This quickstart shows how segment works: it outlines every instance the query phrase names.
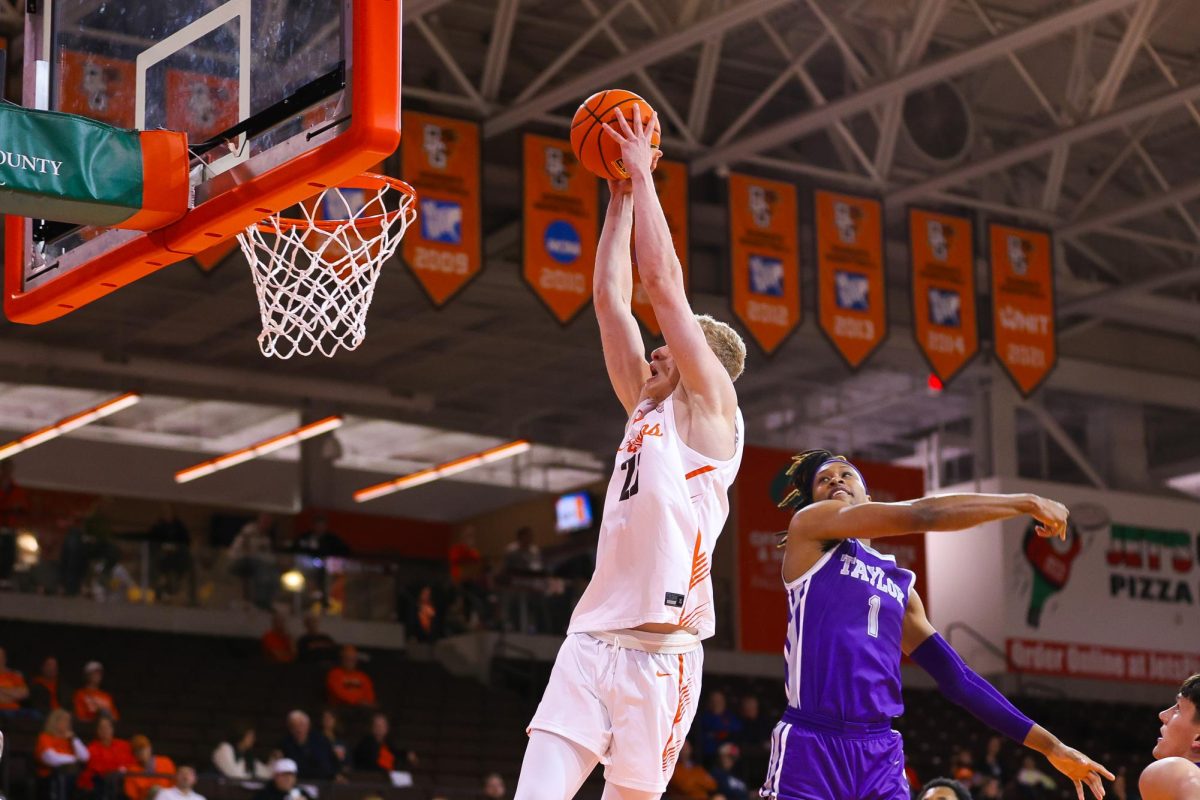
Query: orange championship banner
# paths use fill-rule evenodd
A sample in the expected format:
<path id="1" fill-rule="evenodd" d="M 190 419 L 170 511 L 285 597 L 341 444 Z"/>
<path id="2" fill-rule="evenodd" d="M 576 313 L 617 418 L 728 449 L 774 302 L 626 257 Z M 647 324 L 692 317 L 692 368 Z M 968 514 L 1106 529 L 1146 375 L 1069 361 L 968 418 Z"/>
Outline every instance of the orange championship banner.
<path id="1" fill-rule="evenodd" d="M 818 279 L 818 305 L 819 327 L 850 368 L 859 369 L 887 336 L 886 289 L 882 212 L 881 203 L 873 198 L 816 189 L 814 193 L 815 244 Z"/>
<path id="2" fill-rule="evenodd" d="M 689 264 L 688 169 L 685 163 L 662 159 L 652 174 L 655 187 L 667 221 L 674 247 L 682 268 L 685 291 L 689 284 Z M 641 283 L 637 269 L 636 250 L 634 247 L 633 258 L 633 284 L 632 310 L 635 316 L 653 337 L 661 336 L 661 330 L 646 293 Z"/>
<path id="3" fill-rule="evenodd" d="M 988 227 L 988 236 L 992 286 L 994 348 L 996 356 L 1023 396 L 1031 395 L 1051 372 L 1057 360 L 1052 242 L 1049 234 L 1038 230 L 991 223 Z"/>
<path id="4" fill-rule="evenodd" d="M 909 228 L 911 291 L 913 306 L 913 333 L 919 348 L 937 377 L 946 384 L 968 364 L 978 352 L 978 341 L 973 232 L 972 223 L 969 218 L 913 207 L 908 210 Z"/>
<path id="5" fill-rule="evenodd" d="M 584 169 L 575 158 L 568 141 L 526 133 L 523 142 L 523 278 L 560 324 L 567 325 L 590 302 L 599 228 L 599 178 Z"/>
<path id="6" fill-rule="evenodd" d="M 90 117 L 119 127 L 132 128 L 135 122 L 136 67 L 133 61 L 118 60 L 83 52 L 62 50 L 59 68 L 59 111 Z"/>
<path id="7" fill-rule="evenodd" d="M 801 323 L 801 293 L 797 191 L 794 185 L 732 172 L 729 176 L 729 203 L 732 310 L 765 354 L 772 355 Z"/>
<path id="8" fill-rule="evenodd" d="M 402 114 L 401 177 L 416 189 L 418 201 L 417 223 L 402 242 L 402 259 L 434 306 L 440 308 L 476 277 L 483 268 L 482 234 L 481 150 L 479 126 L 473 122 L 405 110 Z"/>
<path id="9" fill-rule="evenodd" d="M 166 127 L 173 130 L 186 131 L 191 142 L 201 142 L 235 126 L 239 122 L 238 80 L 203 73 L 167 68 L 166 73 L 167 94 Z"/>

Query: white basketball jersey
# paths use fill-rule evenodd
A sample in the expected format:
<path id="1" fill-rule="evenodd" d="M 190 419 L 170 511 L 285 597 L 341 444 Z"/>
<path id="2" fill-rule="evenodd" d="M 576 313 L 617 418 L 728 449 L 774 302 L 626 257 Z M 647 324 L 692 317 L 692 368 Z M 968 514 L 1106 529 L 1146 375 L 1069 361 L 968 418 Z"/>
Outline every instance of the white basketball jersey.
<path id="1" fill-rule="evenodd" d="M 741 410 L 736 411 L 734 456 L 724 462 L 708 458 L 687 447 L 676 428 L 672 396 L 661 403 L 646 400 L 636 408 L 628 424 L 607 491 L 600 530 L 595 571 L 572 616 L 569 633 L 619 630 L 649 623 L 665 623 L 683 626 L 704 639 L 715 633 L 715 614 L 710 569 L 712 552 L 729 512 L 728 490 L 737 473 L 742 455 L 744 432 Z"/>

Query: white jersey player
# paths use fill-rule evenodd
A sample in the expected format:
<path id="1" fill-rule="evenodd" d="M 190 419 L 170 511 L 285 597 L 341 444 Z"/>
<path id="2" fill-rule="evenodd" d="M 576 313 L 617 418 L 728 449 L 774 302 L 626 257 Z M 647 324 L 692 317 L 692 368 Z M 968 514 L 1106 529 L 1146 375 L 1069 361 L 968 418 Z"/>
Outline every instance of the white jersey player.
<path id="1" fill-rule="evenodd" d="M 713 634 L 715 623 L 710 568 L 713 546 L 728 516 L 728 490 L 740 465 L 744 431 L 733 382 L 743 370 L 745 343 L 728 325 L 692 313 L 685 293 L 682 272 L 650 174 L 659 156 L 648 140 L 657 122 L 631 127 L 621 117 L 620 131 L 604 126 L 619 143 L 631 180 L 610 183 L 611 197 L 598 249 L 594 281 L 594 300 L 609 377 L 629 417 L 606 494 L 594 575 L 577 607 L 533 722 L 514 800 L 565 800 L 572 797 L 598 762 L 605 764 L 605 800 L 655 800 L 665 789 L 697 707 L 703 656 L 701 640 Z M 635 221 L 639 273 L 666 341 L 647 361 L 639 329 L 631 311 L 632 283 L 630 240 Z"/>

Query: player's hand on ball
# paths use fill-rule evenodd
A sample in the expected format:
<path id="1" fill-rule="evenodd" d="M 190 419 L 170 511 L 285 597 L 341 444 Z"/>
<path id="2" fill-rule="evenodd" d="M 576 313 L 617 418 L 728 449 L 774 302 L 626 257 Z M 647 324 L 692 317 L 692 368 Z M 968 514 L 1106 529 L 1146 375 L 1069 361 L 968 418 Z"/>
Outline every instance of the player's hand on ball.
<path id="1" fill-rule="evenodd" d="M 1066 536 L 1069 511 L 1066 506 L 1059 502 L 1040 497 L 1033 495 L 1034 509 L 1031 514 L 1038 524 L 1036 530 L 1037 534 L 1044 538 L 1058 537 L 1065 540 Z"/>
<path id="2" fill-rule="evenodd" d="M 659 128 L 657 112 L 652 115 L 649 124 L 644 125 L 641 119 L 640 108 L 636 102 L 633 106 L 633 125 L 621 114 L 614 114 L 615 128 L 608 122 L 602 123 L 605 132 L 620 145 L 623 167 L 633 177 L 644 170 L 643 174 L 648 175 L 657 163 L 655 153 L 658 149 L 651 145 L 653 132 Z"/>
<path id="3" fill-rule="evenodd" d="M 1072 780 L 1076 789 L 1078 800 L 1086 800 L 1082 785 L 1086 784 L 1094 797 L 1098 800 L 1106 795 L 1100 776 L 1114 781 L 1114 775 L 1106 768 L 1075 749 L 1060 743 L 1050 752 L 1046 754 L 1047 758 L 1058 771 Z"/>

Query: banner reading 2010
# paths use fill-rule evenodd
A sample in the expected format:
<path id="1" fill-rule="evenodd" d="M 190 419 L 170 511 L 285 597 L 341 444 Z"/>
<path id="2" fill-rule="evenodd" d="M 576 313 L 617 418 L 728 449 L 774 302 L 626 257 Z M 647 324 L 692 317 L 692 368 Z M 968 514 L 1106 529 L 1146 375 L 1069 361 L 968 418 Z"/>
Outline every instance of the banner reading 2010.
<path id="1" fill-rule="evenodd" d="M 730 243 L 733 311 L 766 354 L 771 355 L 799 325 L 801 317 L 801 301 L 797 191 L 793 185 L 731 172 L 729 179 Z"/>
<path id="2" fill-rule="evenodd" d="M 822 330 L 848 365 L 854 369 L 860 367 L 885 339 L 887 331 L 886 302 L 886 278 L 884 268 L 881 202 L 872 198 L 821 190 L 814 193 L 819 322 Z"/>
<path id="3" fill-rule="evenodd" d="M 996 356 L 1023 395 L 1028 397 L 1048 376 L 1057 360 L 1052 242 L 1047 232 L 992 223 L 988 227 L 992 287 L 994 342 Z"/>
<path id="4" fill-rule="evenodd" d="M 479 126 L 471 122 L 404 110 L 402 117 L 404 135 L 401 143 L 402 177 L 415 188 L 418 199 L 418 221 L 402 242 L 402 259 L 433 304 L 440 308 L 479 274 L 483 265 Z"/>
<path id="5" fill-rule="evenodd" d="M 597 242 L 599 233 L 598 210 L 599 179 L 584 169 L 576 160 L 568 141 L 526 133 L 524 137 L 523 278 L 558 321 L 565 326 L 590 302 Z"/>

